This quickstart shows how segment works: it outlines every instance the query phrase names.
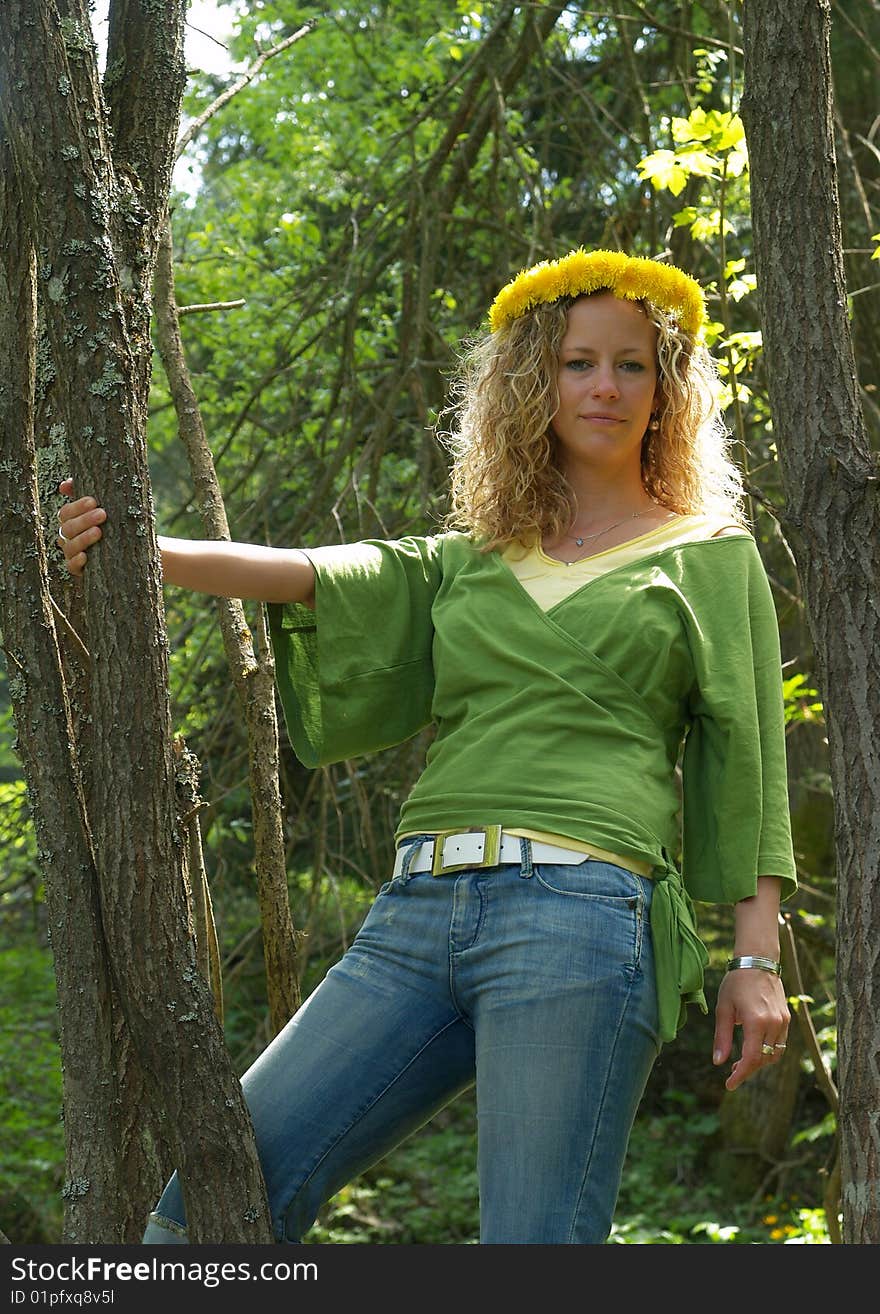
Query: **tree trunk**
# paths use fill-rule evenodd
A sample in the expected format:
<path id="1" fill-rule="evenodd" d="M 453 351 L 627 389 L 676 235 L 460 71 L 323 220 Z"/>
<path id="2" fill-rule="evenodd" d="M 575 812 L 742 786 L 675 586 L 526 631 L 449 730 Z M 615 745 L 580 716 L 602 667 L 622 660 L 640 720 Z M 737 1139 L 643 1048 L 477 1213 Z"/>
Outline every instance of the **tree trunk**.
<path id="1" fill-rule="evenodd" d="M 161 1180 L 149 1117 L 142 1117 L 139 1137 L 127 1136 L 125 1111 L 141 1108 L 143 1077 L 127 1036 L 119 1026 L 121 1014 L 103 939 L 95 862 L 78 771 L 70 752 L 73 734 L 68 697 L 61 676 L 39 519 L 33 437 L 35 350 L 35 263 L 7 153 L 0 151 L 0 250 L 21 255 L 0 271 L 0 335 L 6 360 L 0 388 L 0 432 L 4 459 L 0 462 L 0 507 L 4 508 L 0 557 L 0 628 L 8 661 L 10 692 L 44 877 L 49 931 L 56 972 L 62 1064 L 66 1172 L 62 1241 L 72 1244 L 93 1240 L 135 1241 L 143 1230 L 143 1219 L 131 1205 L 134 1190 L 155 1192 Z"/>
<path id="2" fill-rule="evenodd" d="M 198 970 L 184 879 L 184 838 L 177 813 L 167 677 L 167 650 L 145 444 L 150 369 L 149 294 L 160 227 L 165 215 L 183 82 L 183 0 L 114 0 L 110 10 L 109 117 L 99 90 L 94 48 L 85 0 L 66 0 L 60 14 L 53 0 L 8 0 L 0 9 L 0 122 L 8 139 L 26 239 L 8 252 L 10 288 L 23 289 L 34 260 L 61 410 L 54 443 L 65 448 L 76 489 L 94 491 L 108 511 L 108 530 L 84 577 L 86 647 L 90 655 L 88 696 L 94 748 L 83 784 L 84 815 L 77 820 L 52 808 L 37 820 L 38 833 L 56 832 L 58 845 L 73 845 L 75 823 L 88 834 L 98 878 L 96 922 L 150 1098 L 161 1115 L 181 1178 L 193 1242 L 271 1242 L 272 1234 L 250 1120 L 216 1020 L 210 989 Z M 19 694 L 40 688 L 45 666 L 57 665 L 55 634 L 43 608 L 39 641 L 40 671 L 22 662 Z M 7 565 L 14 606 L 22 564 L 36 558 L 44 578 L 39 542 L 33 536 Z M 40 748 L 23 741 L 28 780 L 40 779 Z M 141 1226 L 155 1195 L 152 1182 L 137 1190 Z M 59 988 L 68 990 L 79 963 L 59 968 Z M 45 709 L 56 721 L 65 714 L 60 698 Z M 33 469 L 20 472 L 22 489 L 33 485 Z M 135 1124 L 139 1111 L 126 1108 L 120 1115 Z M 105 1232 L 82 1241 L 122 1240 Z M 71 771 L 56 760 L 50 765 L 65 778 Z M 33 535 L 34 514 L 20 511 Z M 33 327 L 25 359 L 33 361 Z M 44 856 L 47 886 L 54 877 Z"/>
<path id="3" fill-rule="evenodd" d="M 876 1117 L 880 1086 L 880 751 L 875 729 L 880 719 L 880 683 L 867 677 L 880 668 L 880 522 L 878 460 L 869 450 L 859 398 L 846 305 L 832 120 L 829 47 L 830 9 L 826 0 L 747 0 L 744 16 L 745 92 L 742 107 L 750 154 L 755 257 L 775 434 L 787 504 L 779 519 L 795 554 L 805 599 L 828 726 L 838 880 L 838 997 L 840 1124 L 844 1244 L 880 1242 L 880 1129 Z"/>
<path id="4" fill-rule="evenodd" d="M 258 900 L 260 908 L 269 1015 L 273 1035 L 279 1033 L 301 1003 L 296 966 L 296 938 L 290 910 L 279 779 L 279 741 L 275 697 L 275 667 L 264 625 L 258 660 L 240 600 L 220 598 L 218 608 L 225 655 L 246 721 Z M 160 240 L 155 284 L 157 342 L 177 415 L 181 440 L 186 450 L 205 533 L 209 539 L 231 539 L 223 498 L 185 358 L 175 295 L 170 221 L 165 222 Z"/>

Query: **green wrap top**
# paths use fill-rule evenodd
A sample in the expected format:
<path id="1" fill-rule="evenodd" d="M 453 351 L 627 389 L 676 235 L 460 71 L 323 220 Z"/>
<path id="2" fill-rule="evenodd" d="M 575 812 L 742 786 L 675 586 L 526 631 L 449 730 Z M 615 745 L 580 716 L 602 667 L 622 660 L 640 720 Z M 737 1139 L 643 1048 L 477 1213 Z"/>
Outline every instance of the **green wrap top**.
<path id="1" fill-rule="evenodd" d="M 758 875 L 781 876 L 783 898 L 797 887 L 788 802 L 779 632 L 770 586 L 754 540 L 748 533 L 666 545 L 594 578 L 543 612 L 498 552 L 482 553 L 468 536 L 454 532 L 305 550 L 316 571 L 315 611 L 296 603 L 269 605 L 269 618 L 279 692 L 292 745 L 303 765 L 315 767 L 398 744 L 432 722 L 437 725 L 423 771 L 402 807 L 396 835 L 498 824 L 567 836 L 649 863 L 656 883 L 651 913 L 662 1040 L 673 1039 L 692 1001 L 706 1011 L 702 982 L 707 953 L 697 935 L 692 900 L 733 903 L 756 893 Z"/>

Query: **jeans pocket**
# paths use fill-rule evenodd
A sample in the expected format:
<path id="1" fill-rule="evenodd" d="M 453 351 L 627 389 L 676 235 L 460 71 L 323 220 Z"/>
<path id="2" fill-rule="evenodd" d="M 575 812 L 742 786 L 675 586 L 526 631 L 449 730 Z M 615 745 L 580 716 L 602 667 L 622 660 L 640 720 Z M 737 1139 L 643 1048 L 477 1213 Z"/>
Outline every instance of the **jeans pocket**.
<path id="1" fill-rule="evenodd" d="M 536 884 L 552 902 L 555 909 L 554 920 L 561 917 L 578 927 L 581 934 L 604 946 L 604 951 L 620 964 L 630 978 L 640 970 L 644 937 L 651 894 L 649 882 L 630 870 L 601 860 L 589 859 L 577 864 L 536 864 L 533 871 Z"/>
<path id="2" fill-rule="evenodd" d="M 549 864 L 539 863 L 534 866 L 534 875 L 540 885 L 552 893 L 586 899 L 614 900 L 628 902 L 633 906 L 643 898 L 643 887 L 637 874 L 621 866 L 596 859 L 587 858 L 582 863 L 562 864 Z"/>

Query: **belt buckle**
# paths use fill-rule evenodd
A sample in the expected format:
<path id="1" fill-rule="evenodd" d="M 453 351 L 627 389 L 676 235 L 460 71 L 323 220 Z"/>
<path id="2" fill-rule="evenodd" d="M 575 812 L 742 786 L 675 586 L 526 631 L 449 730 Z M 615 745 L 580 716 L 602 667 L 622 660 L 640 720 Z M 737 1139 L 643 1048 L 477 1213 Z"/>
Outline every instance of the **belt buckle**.
<path id="1" fill-rule="evenodd" d="M 438 876 L 454 871 L 486 868 L 498 865 L 500 854 L 502 826 L 498 824 L 484 827 L 455 828 L 435 833 L 431 872 L 432 876 Z M 465 834 L 483 834 L 485 841 L 483 857 L 480 861 L 468 861 L 461 863 L 444 865 L 442 859 L 444 848 L 444 842 L 448 837 Z"/>

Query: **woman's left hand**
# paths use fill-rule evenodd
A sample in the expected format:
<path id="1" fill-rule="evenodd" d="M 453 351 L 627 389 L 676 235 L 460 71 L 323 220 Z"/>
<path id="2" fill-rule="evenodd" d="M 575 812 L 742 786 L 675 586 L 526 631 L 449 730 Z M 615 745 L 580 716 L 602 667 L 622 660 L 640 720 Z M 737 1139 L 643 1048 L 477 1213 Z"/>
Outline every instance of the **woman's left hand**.
<path id="1" fill-rule="evenodd" d="M 742 1050 L 740 1058 L 735 1062 L 725 1083 L 726 1089 L 734 1090 L 761 1068 L 778 1062 L 784 1055 L 790 1020 L 784 987 L 779 976 L 757 968 L 740 968 L 728 972 L 722 980 L 717 999 L 713 1060 L 716 1065 L 724 1063 L 731 1053 L 735 1025 L 742 1026 Z M 771 1052 L 764 1053 L 763 1046 L 773 1046 Z"/>

